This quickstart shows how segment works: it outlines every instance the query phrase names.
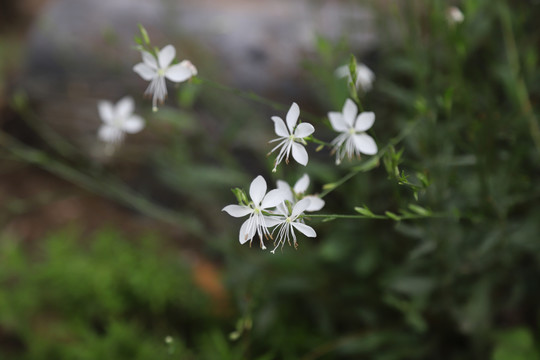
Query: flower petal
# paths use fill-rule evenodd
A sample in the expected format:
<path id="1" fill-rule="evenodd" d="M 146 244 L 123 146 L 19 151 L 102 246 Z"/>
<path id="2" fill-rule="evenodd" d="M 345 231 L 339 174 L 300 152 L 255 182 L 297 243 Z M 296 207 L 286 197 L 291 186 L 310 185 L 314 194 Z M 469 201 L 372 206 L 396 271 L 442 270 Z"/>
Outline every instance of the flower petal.
<path id="1" fill-rule="evenodd" d="M 308 237 L 316 237 L 316 233 L 314 229 L 311 227 L 302 223 L 294 222 L 291 225 Z"/>
<path id="2" fill-rule="evenodd" d="M 234 217 L 242 217 L 247 215 L 253 212 L 253 209 L 250 208 L 246 206 L 236 205 L 229 205 L 225 207 L 221 210 L 226 212 L 230 215 Z"/>
<path id="3" fill-rule="evenodd" d="M 288 130 L 284 122 L 281 118 L 276 116 L 272 116 L 271 118 L 274 123 L 274 129 L 276 134 L 281 137 L 287 137 L 290 135 Z"/>
<path id="4" fill-rule="evenodd" d="M 134 71 L 145 80 L 149 81 L 155 77 L 157 76 L 157 74 L 156 69 L 154 69 L 147 64 L 145 63 L 137 63 L 133 68 Z"/>
<path id="5" fill-rule="evenodd" d="M 279 214 L 284 216 L 285 217 L 289 216 L 289 210 L 285 203 L 283 201 L 276 206 L 276 212 Z"/>
<path id="6" fill-rule="evenodd" d="M 283 194 L 284 200 L 289 200 L 292 204 L 293 200 L 293 193 L 292 193 L 290 185 L 286 182 L 282 180 L 277 180 L 277 189 L 281 190 Z"/>
<path id="7" fill-rule="evenodd" d="M 154 55 L 146 51 L 142 51 L 142 57 L 143 61 L 146 65 L 152 69 L 157 70 L 158 68 L 158 64 Z"/>
<path id="8" fill-rule="evenodd" d="M 375 74 L 366 65 L 362 64 L 358 64 L 357 67 L 357 82 L 356 86 L 358 87 L 359 86 L 366 92 L 371 90 L 373 81 L 375 80 Z"/>
<path id="9" fill-rule="evenodd" d="M 192 74 L 191 70 L 184 66 L 180 64 L 176 64 L 168 68 L 165 73 L 165 77 L 170 80 L 174 82 L 182 82 L 187 80 L 191 78 Z"/>
<path id="10" fill-rule="evenodd" d="M 301 144 L 294 142 L 292 144 L 292 155 L 295 160 L 300 164 L 306 166 L 308 162 L 308 156 L 307 152 L 304 147 Z"/>
<path id="11" fill-rule="evenodd" d="M 132 115 L 125 120 L 121 127 L 124 132 L 131 133 L 131 134 L 136 133 L 140 131 L 144 128 L 145 124 L 144 119 L 141 117 L 137 115 Z"/>
<path id="12" fill-rule="evenodd" d="M 358 107 L 357 106 L 351 99 L 347 99 L 344 105 L 343 110 L 343 119 L 346 124 L 347 124 L 348 128 L 352 128 L 358 111 Z"/>
<path id="13" fill-rule="evenodd" d="M 158 54 L 158 62 L 160 66 L 160 68 L 165 69 L 170 65 L 174 58 L 176 54 L 176 52 L 175 48 L 171 45 L 167 45 L 163 49 L 162 48 Z"/>
<path id="14" fill-rule="evenodd" d="M 343 117 L 342 113 L 336 112 L 328 112 L 328 117 L 332 126 L 334 130 L 340 132 L 344 132 L 348 131 L 348 129 L 347 125 L 344 120 Z"/>
<path id="15" fill-rule="evenodd" d="M 98 137 L 101 141 L 109 143 L 116 143 L 120 142 L 123 138 L 123 132 L 119 129 L 115 127 L 107 125 L 102 125 L 98 131 Z"/>
<path id="16" fill-rule="evenodd" d="M 247 219 L 242 225 L 240 229 L 239 236 L 239 241 L 242 245 L 243 244 L 249 240 L 254 236 L 256 231 L 256 227 L 252 225 L 248 228 L 248 227 L 252 221 L 251 222 L 251 218 Z"/>
<path id="17" fill-rule="evenodd" d="M 125 119 L 129 117 L 133 112 L 135 106 L 133 98 L 129 96 L 127 96 L 118 101 L 115 107 L 115 117 L 118 119 Z"/>
<path id="18" fill-rule="evenodd" d="M 300 123 L 296 128 L 294 132 L 295 137 L 299 138 L 303 138 L 308 136 L 312 134 L 315 130 L 313 126 L 311 124 L 307 123 Z"/>
<path id="19" fill-rule="evenodd" d="M 101 120 L 106 124 L 108 124 L 112 122 L 114 118 L 114 108 L 112 103 L 108 101 L 99 101 L 98 104 L 98 110 Z"/>
<path id="20" fill-rule="evenodd" d="M 335 76 L 339 78 L 348 77 L 350 74 L 349 65 L 346 64 L 337 68 L 334 73 Z"/>
<path id="21" fill-rule="evenodd" d="M 266 227 L 269 228 L 273 227 L 277 225 L 278 225 L 284 221 L 283 217 L 279 216 L 265 216 L 264 218 Z"/>
<path id="22" fill-rule="evenodd" d="M 294 102 L 293 102 L 286 116 L 286 122 L 289 130 L 292 135 L 295 126 L 297 122 L 300 112 L 299 106 Z"/>
<path id="23" fill-rule="evenodd" d="M 309 205 L 307 209 L 304 211 L 312 212 L 321 210 L 324 206 L 325 205 L 325 201 L 318 197 L 314 195 L 309 195 L 311 196 L 307 196 L 304 198 L 308 198 L 311 200 Z"/>
<path id="24" fill-rule="evenodd" d="M 282 191 L 278 189 L 275 189 L 268 192 L 262 201 L 261 208 L 263 209 L 267 209 L 275 207 L 279 204 L 283 202 L 285 199 L 285 195 Z"/>
<path id="25" fill-rule="evenodd" d="M 179 63 L 179 64 L 185 67 L 191 71 L 192 76 L 196 76 L 198 73 L 198 71 L 196 67 L 188 60 L 184 60 Z"/>
<path id="26" fill-rule="evenodd" d="M 356 149 L 362 153 L 369 155 L 374 155 L 377 153 L 378 149 L 376 144 L 373 138 L 370 136 L 364 133 L 360 134 L 357 134 L 353 135 L 353 137 Z"/>
<path id="27" fill-rule="evenodd" d="M 255 206 L 259 206 L 261 202 L 261 201 L 264 197 L 267 189 L 267 185 L 265 179 L 260 175 L 254 179 L 250 185 L 249 193 L 252 200 L 255 205 Z"/>
<path id="28" fill-rule="evenodd" d="M 371 128 L 375 120 L 375 114 L 372 112 L 363 112 L 356 118 L 355 130 L 361 132 L 365 131 Z"/>
<path id="29" fill-rule="evenodd" d="M 307 189 L 310 183 L 310 180 L 308 175 L 306 174 L 304 174 L 295 184 L 293 189 L 296 194 L 300 194 L 304 193 Z"/>
<path id="30" fill-rule="evenodd" d="M 297 202 L 294 206 L 291 213 L 291 218 L 293 218 L 293 219 L 297 217 L 302 213 L 309 207 L 310 203 L 311 200 L 308 198 L 304 198 L 301 200 Z"/>

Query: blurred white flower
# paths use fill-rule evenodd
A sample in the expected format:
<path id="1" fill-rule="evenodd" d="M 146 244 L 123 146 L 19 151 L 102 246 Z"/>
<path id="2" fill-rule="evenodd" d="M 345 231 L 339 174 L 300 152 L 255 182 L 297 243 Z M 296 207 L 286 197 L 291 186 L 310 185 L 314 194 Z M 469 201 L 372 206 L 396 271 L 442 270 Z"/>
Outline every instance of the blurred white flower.
<path id="1" fill-rule="evenodd" d="M 372 70 L 368 68 L 365 64 L 361 63 L 357 63 L 356 68 L 356 82 L 355 86 L 362 89 L 365 93 L 372 89 L 372 85 L 375 79 L 375 75 Z M 336 69 L 335 74 L 338 78 L 342 78 L 347 77 L 349 82 L 352 81 L 348 63 L 347 65 L 340 66 L 340 67 Z"/>
<path id="2" fill-rule="evenodd" d="M 180 62 L 179 65 L 181 65 L 189 69 L 192 75 L 192 76 L 196 76 L 198 73 L 198 71 L 196 67 L 188 60 L 184 60 Z"/>
<path id="3" fill-rule="evenodd" d="M 133 114 L 134 108 L 134 102 L 133 98 L 127 96 L 123 98 L 115 105 L 108 101 L 98 101 L 98 111 L 103 123 L 98 132 L 98 139 L 107 143 L 118 143 L 122 141 L 125 133 L 136 133 L 144 128 L 144 120 L 139 116 Z"/>
<path id="4" fill-rule="evenodd" d="M 299 163 L 305 166 L 308 161 L 308 154 L 304 147 L 306 143 L 304 138 L 310 135 L 314 132 L 314 128 L 311 124 L 303 123 L 296 125 L 299 117 L 300 111 L 297 104 L 293 102 L 286 116 L 286 124 L 280 117 L 274 116 L 271 118 L 274 122 L 275 128 L 275 132 L 279 137 L 270 141 L 270 143 L 280 141 L 279 144 L 272 149 L 269 154 L 280 148 L 281 149 L 276 159 L 273 171 L 275 172 L 279 163 L 285 158 L 286 163 L 288 163 L 289 156 L 292 150 L 292 157 Z"/>
<path id="5" fill-rule="evenodd" d="M 345 155 L 350 159 L 353 155 L 360 156 L 360 153 L 369 155 L 373 155 L 377 153 L 378 149 L 376 144 L 372 137 L 364 132 L 373 126 L 375 119 L 375 114 L 372 112 L 363 112 L 358 115 L 358 107 L 351 99 L 347 99 L 341 113 L 337 112 L 329 112 L 328 116 L 333 129 L 341 133 L 337 138 L 332 141 L 336 155 L 336 164 L 340 164 Z"/>
<path id="6" fill-rule="evenodd" d="M 309 186 L 310 180 L 308 175 L 304 174 L 295 184 L 292 188 L 288 183 L 282 180 L 277 180 L 277 188 L 283 191 L 285 200 L 288 200 L 292 205 L 296 204 L 299 199 L 306 199 L 306 198 L 311 200 L 308 207 L 304 210 L 311 212 L 320 210 L 324 207 L 325 203 L 322 199 L 315 195 L 304 195 L 304 194 Z M 280 204 L 281 207 L 284 204 Z"/>
<path id="7" fill-rule="evenodd" d="M 289 245 L 293 244 L 296 249 L 297 243 L 296 235 L 294 231 L 295 229 L 309 237 L 316 237 L 316 233 L 313 228 L 303 223 L 299 217 L 303 212 L 307 210 L 310 204 L 311 199 L 305 198 L 296 203 L 289 214 L 289 211 L 287 207 L 278 207 L 279 216 L 268 217 L 267 224 L 270 227 L 276 226 L 272 233 L 273 235 L 276 230 L 277 234 L 274 242 L 275 248 L 270 252 L 274 253 L 279 246 L 283 247 L 286 241 Z M 292 244 L 291 243 L 291 237 L 292 239 Z"/>
<path id="8" fill-rule="evenodd" d="M 451 25 L 461 23 L 464 21 L 464 16 L 460 9 L 454 6 L 452 6 L 448 8 L 447 13 L 447 20 Z"/>
<path id="9" fill-rule="evenodd" d="M 152 54 L 146 51 L 142 51 L 142 56 L 143 62 L 136 64 L 132 69 L 145 80 L 150 81 L 149 85 L 144 94 L 152 97 L 153 110 L 157 112 L 157 102 L 163 103 L 167 95 L 167 90 L 165 78 L 177 83 L 185 81 L 197 74 L 197 70 L 190 61 L 185 60 L 178 64 L 171 65 L 176 55 L 176 49 L 171 45 L 167 45 L 157 53 L 157 58 Z"/>
<path id="10" fill-rule="evenodd" d="M 239 240 L 242 245 L 252 238 L 256 233 L 259 236 L 261 248 L 266 249 L 263 240 L 263 236 L 268 239 L 271 235 L 268 229 L 271 225 L 266 224 L 270 221 L 270 217 L 264 214 L 284 201 L 284 197 L 282 191 L 277 189 L 272 190 L 266 194 L 267 184 L 263 177 L 259 175 L 252 182 L 250 186 L 249 193 L 251 201 L 248 205 L 228 205 L 221 210 L 226 212 L 233 217 L 242 217 L 248 215 L 250 216 L 241 226 L 239 234 Z"/>

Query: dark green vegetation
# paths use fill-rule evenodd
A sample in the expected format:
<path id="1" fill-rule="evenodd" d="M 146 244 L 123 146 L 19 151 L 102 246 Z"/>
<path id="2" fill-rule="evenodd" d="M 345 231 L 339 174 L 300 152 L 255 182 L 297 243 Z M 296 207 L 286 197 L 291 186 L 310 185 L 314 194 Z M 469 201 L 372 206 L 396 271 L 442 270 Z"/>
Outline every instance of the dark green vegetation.
<path id="1" fill-rule="evenodd" d="M 354 208 L 366 205 L 374 214 L 430 211 L 443 217 L 410 220 L 340 220 L 311 223 L 319 234 L 316 240 L 301 239 L 298 251 L 287 247 L 273 254 L 237 244 L 239 222 L 218 211 L 235 200 L 228 188 L 247 185 L 263 166 L 269 133 L 254 130 L 270 120 L 230 94 L 231 99 L 202 83 L 183 88 L 177 100 L 187 108 L 195 98 L 195 110 L 161 110 L 155 120 L 171 126 L 152 129 L 165 139 L 140 163 L 149 162 L 159 184 L 185 205 L 178 214 L 197 243 L 196 250 L 220 266 L 229 304 L 226 311 L 216 311 L 212 298 L 193 283 L 193 268 L 172 244 L 159 236 L 128 239 L 118 231 L 101 231 L 91 236 L 68 230 L 54 232 L 28 249 L 15 236 L 5 232 L 0 241 L 0 357 L 4 359 L 323 359 L 540 360 L 540 286 L 540 65 L 540 5 L 539 1 L 463 0 L 459 5 L 466 18 L 462 24 L 448 25 L 445 2 L 433 0 L 386 7 L 379 15 L 380 42 L 376 53 L 366 61 L 378 76 L 373 91 L 362 98 L 364 108 L 378 114 L 373 131 L 381 148 L 404 131 L 407 136 L 395 145 L 395 154 L 389 149 L 376 169 L 359 174 L 329 194 L 324 214 L 354 213 Z M 1 153 L 11 160 L 35 163 L 57 175 L 154 218 L 174 222 L 175 214 L 150 205 L 128 192 L 119 192 L 120 185 L 110 178 L 99 178 L 112 169 L 80 166 L 67 169 L 59 165 L 74 163 L 55 156 L 57 149 L 38 156 L 20 144 Z M 332 73 L 348 54 L 321 39 L 320 58 L 309 63 L 320 106 L 316 117 L 323 118 L 326 111 L 340 109 L 346 97 L 345 84 L 334 79 Z M 358 162 L 334 166 L 333 158 L 313 155 L 309 168 L 313 191 L 346 175 Z M 280 169 L 292 183 L 305 170 L 291 165 Z M 203 109 L 206 117 L 220 119 L 206 128 L 196 120 L 197 110 Z M 138 187 L 139 193 L 160 198 L 150 187 Z M 320 131 L 320 138 L 331 139 L 331 132 Z M 165 336 L 173 337 L 173 346 L 165 345 Z M 3 137 L 2 146 L 15 144 Z M 95 178 L 109 185 L 95 186 Z"/>

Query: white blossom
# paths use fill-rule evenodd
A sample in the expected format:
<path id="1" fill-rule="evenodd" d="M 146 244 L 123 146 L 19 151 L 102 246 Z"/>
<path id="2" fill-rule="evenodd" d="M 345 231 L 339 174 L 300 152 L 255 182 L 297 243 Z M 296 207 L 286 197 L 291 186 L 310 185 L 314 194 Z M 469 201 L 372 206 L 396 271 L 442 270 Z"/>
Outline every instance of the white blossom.
<path id="1" fill-rule="evenodd" d="M 273 254 L 278 247 L 283 247 L 285 243 L 292 245 L 296 248 L 297 246 L 297 239 L 294 230 L 298 230 L 306 236 L 311 237 L 316 237 L 316 232 L 311 226 L 305 225 L 300 217 L 309 206 L 311 200 L 308 198 L 304 198 L 296 203 L 293 207 L 290 213 L 287 207 L 278 207 L 279 216 L 271 216 L 267 221 L 268 226 L 272 227 L 275 226 L 272 234 L 277 231 L 276 237 L 274 241 L 275 248 L 271 251 Z"/>
<path id="2" fill-rule="evenodd" d="M 186 60 L 184 60 L 180 62 L 179 65 L 183 66 L 189 69 L 192 75 L 192 76 L 196 76 L 198 74 L 198 70 L 197 69 L 191 62 L 192 61 Z"/>
<path id="3" fill-rule="evenodd" d="M 372 112 L 363 112 L 358 115 L 358 107 L 352 100 L 347 99 L 344 105 L 342 112 L 329 112 L 328 116 L 333 129 L 341 133 L 337 138 L 332 141 L 336 155 L 336 164 L 340 164 L 345 155 L 350 159 L 355 155 L 360 157 L 360 153 L 371 155 L 376 154 L 378 150 L 377 145 L 372 137 L 364 132 L 373 126 L 375 119 L 375 114 Z"/>
<path id="4" fill-rule="evenodd" d="M 282 191 L 277 189 L 272 190 L 266 194 L 267 184 L 263 177 L 259 175 L 252 182 L 250 186 L 249 193 L 251 201 L 248 205 L 228 205 L 221 210 L 226 212 L 233 217 L 242 217 L 248 215 L 250 216 L 241 226 L 239 234 L 239 240 L 242 245 L 252 238 L 256 234 L 259 236 L 261 248 L 266 249 L 264 244 L 263 237 L 268 238 L 272 237 L 267 227 L 272 227 L 267 223 L 272 220 L 265 213 L 270 213 L 270 209 L 274 208 L 284 201 L 284 197 Z"/>
<path id="5" fill-rule="evenodd" d="M 273 171 L 275 172 L 278 165 L 284 158 L 287 164 L 289 157 L 292 151 L 292 156 L 296 161 L 302 165 L 307 165 L 308 159 L 308 154 L 304 147 L 306 143 L 304 138 L 310 135 L 314 132 L 314 128 L 311 124 L 303 123 L 297 124 L 300 112 L 298 105 L 293 102 L 286 116 L 286 124 L 280 117 L 274 116 L 271 118 L 274 122 L 275 128 L 275 132 L 278 138 L 271 140 L 270 143 L 279 141 L 278 145 L 273 148 L 270 152 L 271 153 L 280 148 L 280 150 L 276 159 Z"/>
<path id="6" fill-rule="evenodd" d="M 309 186 L 310 182 L 309 176 L 305 173 L 295 184 L 292 188 L 288 183 L 282 180 L 277 180 L 277 188 L 283 191 L 285 200 L 289 201 L 292 205 L 296 204 L 298 200 L 307 198 L 311 200 L 308 206 L 305 211 L 311 212 L 320 210 L 324 207 L 325 203 L 322 199 L 315 195 L 304 195 L 304 194 Z"/>
<path id="7" fill-rule="evenodd" d="M 132 97 L 127 96 L 123 98 L 115 105 L 108 101 L 103 100 L 98 102 L 98 112 L 103 123 L 98 131 L 98 139 L 107 143 L 118 143 L 122 141 L 125 133 L 136 133 L 144 128 L 144 120 L 139 116 L 133 114 L 134 108 L 134 101 Z"/>
<path id="8" fill-rule="evenodd" d="M 456 24 L 461 23 L 464 21 L 464 16 L 460 9 L 454 6 L 452 6 L 448 8 L 447 13 L 447 21 L 452 25 Z"/>
<path id="9" fill-rule="evenodd" d="M 172 64 L 176 54 L 175 48 L 171 45 L 167 45 L 157 53 L 157 57 L 146 51 L 142 51 L 142 56 L 143 62 L 136 64 L 132 69 L 145 80 L 151 81 L 144 94 L 152 97 L 153 110 L 157 112 L 157 102 L 163 103 L 167 95 L 167 90 L 165 78 L 177 83 L 185 81 L 197 74 L 197 69 L 187 59 L 177 64 Z"/>
<path id="10" fill-rule="evenodd" d="M 371 91 L 373 83 L 375 79 L 375 75 L 371 69 L 362 63 L 357 63 L 356 68 L 356 82 L 355 86 L 362 89 L 365 92 Z M 348 63 L 347 65 L 340 66 L 340 67 L 336 69 L 335 74 L 337 77 L 342 78 L 347 77 L 349 81 L 352 81 Z"/>

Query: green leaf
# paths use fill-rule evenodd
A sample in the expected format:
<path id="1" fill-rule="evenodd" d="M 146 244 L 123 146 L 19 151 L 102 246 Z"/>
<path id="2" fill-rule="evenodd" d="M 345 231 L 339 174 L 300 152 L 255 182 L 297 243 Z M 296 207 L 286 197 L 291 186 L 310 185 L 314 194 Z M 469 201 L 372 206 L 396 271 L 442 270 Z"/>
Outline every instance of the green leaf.
<path id="1" fill-rule="evenodd" d="M 421 172 L 417 172 L 416 175 L 416 176 L 418 179 L 422 184 L 424 188 L 426 188 L 430 185 L 430 181 L 427 176 L 427 175 Z"/>
<path id="2" fill-rule="evenodd" d="M 512 329 L 501 332 L 498 336 L 498 339 L 491 358 L 493 360 L 539 360 L 540 356 L 534 344 L 534 339 L 529 329 L 522 327 Z"/>
<path id="3" fill-rule="evenodd" d="M 365 205 L 361 206 L 363 207 L 355 207 L 354 210 L 359 213 L 365 216 L 371 217 L 375 217 L 375 214 Z"/>
<path id="4" fill-rule="evenodd" d="M 386 211 L 385 214 L 387 217 L 391 219 L 396 221 L 400 221 L 402 219 L 399 216 L 389 211 Z"/>
<path id="5" fill-rule="evenodd" d="M 149 46 L 150 46 L 150 39 L 146 30 L 141 24 L 138 24 L 138 27 L 145 44 Z"/>
<path id="6" fill-rule="evenodd" d="M 323 186 L 323 190 L 331 190 L 335 188 L 337 186 L 336 183 L 327 183 L 329 184 L 324 184 Z"/>
<path id="7" fill-rule="evenodd" d="M 414 212 L 420 215 L 425 216 L 429 216 L 433 213 L 431 211 L 420 206 L 415 204 L 409 204 L 408 208 Z"/>

